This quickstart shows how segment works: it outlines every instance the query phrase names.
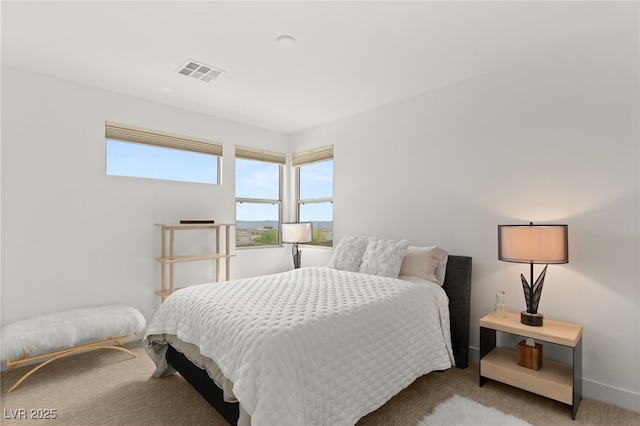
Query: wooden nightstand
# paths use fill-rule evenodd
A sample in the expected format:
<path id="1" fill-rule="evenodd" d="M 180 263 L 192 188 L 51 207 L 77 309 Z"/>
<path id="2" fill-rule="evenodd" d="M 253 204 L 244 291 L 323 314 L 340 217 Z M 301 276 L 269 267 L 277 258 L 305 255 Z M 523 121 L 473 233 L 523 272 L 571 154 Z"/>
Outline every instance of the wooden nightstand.
<path id="1" fill-rule="evenodd" d="M 538 327 L 525 325 L 520 323 L 520 314 L 511 312 L 505 317 L 499 317 L 493 313 L 487 315 L 480 319 L 480 352 L 479 383 L 481 387 L 490 378 L 567 404 L 572 407 L 572 418 L 575 419 L 582 397 L 582 326 L 558 321 L 550 320 L 545 318 L 543 326 Z M 506 348 L 496 346 L 496 331 L 525 337 L 529 337 L 538 341 L 554 343 L 569 348 L 573 354 L 573 363 L 570 365 L 547 359 L 544 359 L 542 368 L 538 371 L 517 365 L 517 351 Z"/>

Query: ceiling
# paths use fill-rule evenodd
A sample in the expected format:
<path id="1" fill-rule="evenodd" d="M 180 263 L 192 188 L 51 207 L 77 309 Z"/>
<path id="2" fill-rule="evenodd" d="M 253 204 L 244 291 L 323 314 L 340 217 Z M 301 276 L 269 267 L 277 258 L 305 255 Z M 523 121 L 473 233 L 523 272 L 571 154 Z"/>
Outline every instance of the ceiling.
<path id="1" fill-rule="evenodd" d="M 61 2 L 2 1 L 2 64 L 258 126 L 287 134 L 304 130 L 357 113 L 507 67 L 524 64 L 542 55 L 558 52 L 611 33 L 637 27 L 638 13 L 629 13 L 629 3 L 591 2 L 435 2 L 431 1 L 387 2 L 354 1 L 316 2 L 305 1 L 273 2 L 161 1 Z M 226 71 L 209 84 L 175 72 L 189 58 Z M 296 37 L 294 48 L 279 48 L 275 38 L 284 34 Z"/>

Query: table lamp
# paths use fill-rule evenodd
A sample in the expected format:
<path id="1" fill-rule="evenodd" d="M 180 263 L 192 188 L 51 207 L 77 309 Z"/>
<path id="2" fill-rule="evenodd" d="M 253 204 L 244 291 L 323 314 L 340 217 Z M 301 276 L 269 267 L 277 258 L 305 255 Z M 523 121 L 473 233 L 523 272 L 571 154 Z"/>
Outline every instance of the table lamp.
<path id="1" fill-rule="evenodd" d="M 295 223 L 281 223 L 282 239 L 282 243 L 292 243 L 292 251 L 294 267 L 295 269 L 300 268 L 301 262 L 301 252 L 298 248 L 298 243 L 308 243 L 312 241 L 313 236 L 312 223 L 310 222 L 299 222 Z"/>
<path id="2" fill-rule="evenodd" d="M 521 312 L 521 324 L 533 326 L 543 326 L 543 315 L 537 312 L 548 264 L 557 264 L 568 263 L 568 225 L 536 225 L 532 223 L 528 225 L 498 225 L 498 259 L 504 261 L 530 264 L 530 284 L 521 273 L 521 279 L 526 302 L 527 310 Z M 534 264 L 546 264 L 534 284 Z"/>

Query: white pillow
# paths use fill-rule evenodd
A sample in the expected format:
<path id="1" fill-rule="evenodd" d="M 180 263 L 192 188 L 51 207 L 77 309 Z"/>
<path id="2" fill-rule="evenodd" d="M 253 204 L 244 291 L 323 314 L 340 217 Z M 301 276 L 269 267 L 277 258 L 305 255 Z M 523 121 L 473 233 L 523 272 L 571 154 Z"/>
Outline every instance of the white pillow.
<path id="1" fill-rule="evenodd" d="M 442 285 L 446 271 L 446 259 L 449 257 L 446 251 L 436 246 L 426 247 L 418 247 L 410 246 L 403 260 L 400 271 L 400 275 L 417 277 L 434 282 Z M 438 277 L 438 269 L 444 260 L 444 265 L 440 271 L 442 278 Z"/>
<path id="2" fill-rule="evenodd" d="M 327 267 L 334 269 L 351 271 L 354 272 L 359 272 L 360 265 L 362 261 L 362 258 L 368 243 L 367 237 L 361 236 L 350 236 L 342 238 L 333 250 L 332 256 Z"/>
<path id="3" fill-rule="evenodd" d="M 378 239 L 372 236 L 368 242 L 362 260 L 359 271 L 363 273 L 396 278 L 399 276 L 402 261 L 407 251 L 408 245 L 408 240 L 403 240 L 399 241 L 388 239 Z"/>

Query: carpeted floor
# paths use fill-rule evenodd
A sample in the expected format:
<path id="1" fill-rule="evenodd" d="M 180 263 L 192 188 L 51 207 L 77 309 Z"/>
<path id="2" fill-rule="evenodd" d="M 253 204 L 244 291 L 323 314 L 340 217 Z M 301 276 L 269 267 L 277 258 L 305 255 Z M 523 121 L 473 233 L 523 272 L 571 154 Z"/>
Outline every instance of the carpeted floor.
<path id="1" fill-rule="evenodd" d="M 155 367 L 137 341 L 126 345 L 141 357 L 134 359 L 119 351 L 92 351 L 53 362 L 29 378 L 16 390 L 9 395 L 4 392 L 24 374 L 23 368 L 2 376 L 1 390 L 2 425 L 136 425 L 226 425 L 223 419 L 178 375 L 160 379 L 150 377 Z M 583 400 L 576 419 L 572 421 L 569 406 L 498 383 L 490 381 L 481 388 L 478 384 L 477 364 L 472 364 L 465 370 L 453 368 L 441 373 L 432 373 L 417 380 L 382 407 L 359 421 L 358 426 L 413 426 L 440 403 L 455 393 L 521 418 L 535 425 L 640 425 L 640 414 L 588 399 Z M 32 415 L 52 414 L 54 409 L 56 418 L 48 420 L 31 419 Z M 477 425 L 483 425 L 480 418 Z"/>

